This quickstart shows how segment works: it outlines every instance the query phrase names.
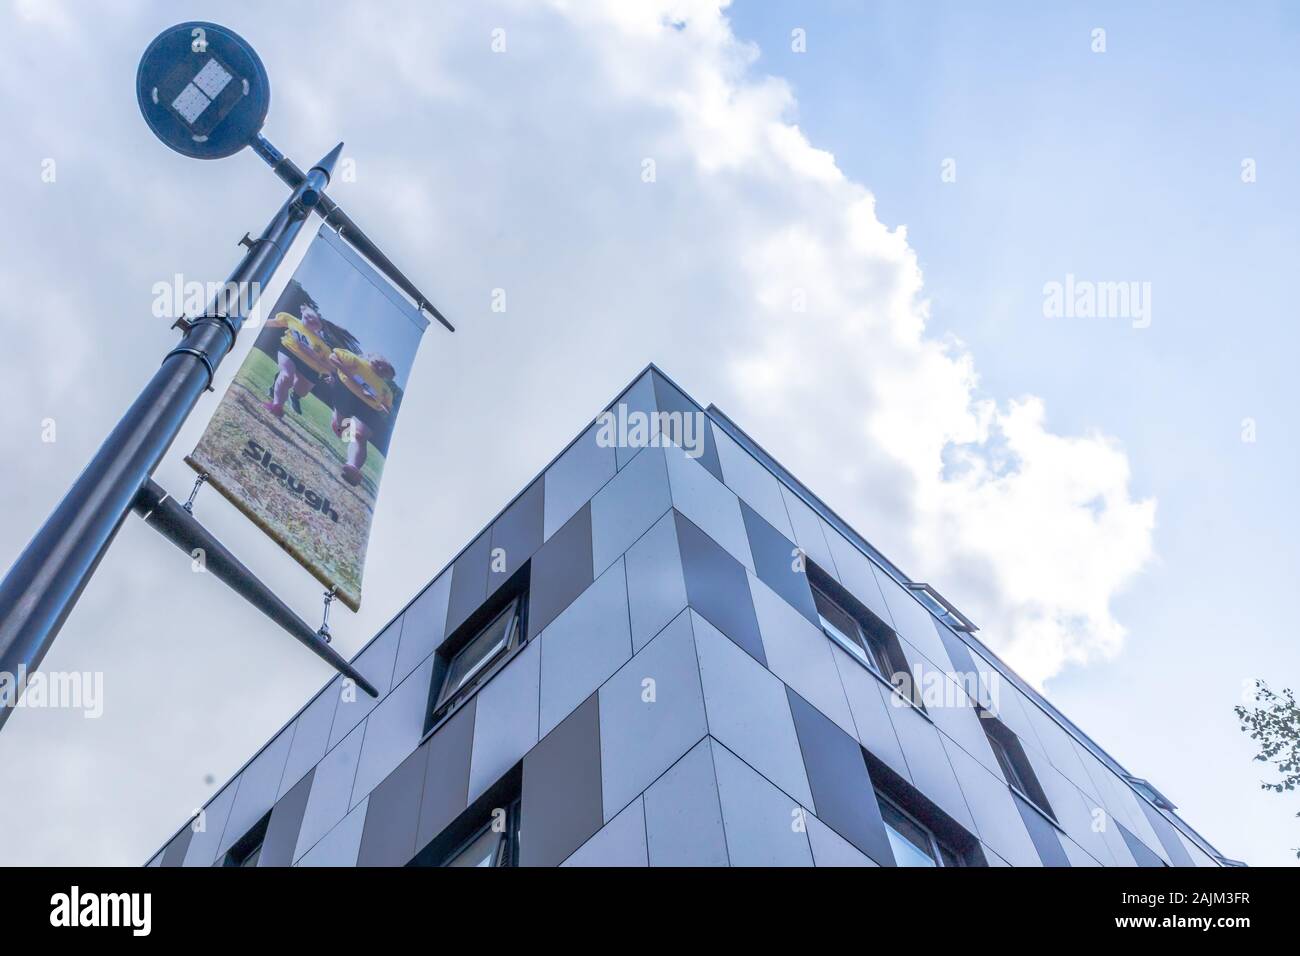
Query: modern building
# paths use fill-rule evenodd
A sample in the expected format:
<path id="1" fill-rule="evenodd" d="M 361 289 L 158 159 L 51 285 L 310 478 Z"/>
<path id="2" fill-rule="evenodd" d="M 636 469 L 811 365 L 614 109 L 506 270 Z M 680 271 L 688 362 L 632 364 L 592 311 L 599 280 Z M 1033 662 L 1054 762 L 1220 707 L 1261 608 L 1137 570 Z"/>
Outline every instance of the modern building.
<path id="1" fill-rule="evenodd" d="M 647 369 L 358 654 L 355 665 L 383 692 L 375 701 L 336 677 L 159 850 L 150 866 L 425 865 L 1211 866 L 1228 864 L 1149 783 L 1128 773 L 981 644 L 970 621 L 929 586 L 909 579 L 715 408 L 702 409 L 653 366 Z"/>

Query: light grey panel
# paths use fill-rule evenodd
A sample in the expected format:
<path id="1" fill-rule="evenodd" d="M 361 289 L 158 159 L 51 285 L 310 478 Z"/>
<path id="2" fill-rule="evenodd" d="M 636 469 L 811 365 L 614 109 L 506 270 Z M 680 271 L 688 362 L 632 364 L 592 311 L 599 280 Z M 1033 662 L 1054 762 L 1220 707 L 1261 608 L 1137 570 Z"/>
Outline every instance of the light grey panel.
<path id="1" fill-rule="evenodd" d="M 1027 715 L 1045 754 L 1058 771 L 1082 788 L 1090 789 L 1087 773 L 1078 755 L 1073 738 L 1052 718 L 1038 706 L 1028 708 Z"/>
<path id="2" fill-rule="evenodd" d="M 729 856 L 732 866 L 812 866 L 813 860 L 802 807 L 725 747 L 715 745 L 713 752 Z"/>
<path id="3" fill-rule="evenodd" d="M 401 629 L 402 619 L 398 618 L 360 654 L 354 664 L 359 672 L 369 680 L 379 692 L 381 700 L 390 689 Z M 339 699 L 331 731 L 329 746 L 334 747 L 373 710 L 378 701 L 349 683 L 341 679 L 335 682 Z"/>
<path id="4" fill-rule="evenodd" d="M 1213 859 L 1194 842 L 1180 832 L 1178 835 L 1194 864 L 1199 867 L 1217 867 L 1218 865 Z"/>
<path id="5" fill-rule="evenodd" d="M 673 514 L 669 511 L 629 549 L 625 558 L 633 651 L 639 650 L 687 606 L 687 594 Z"/>
<path id="6" fill-rule="evenodd" d="M 962 688 L 943 674 L 937 672 L 922 661 L 922 680 L 929 682 L 923 685 L 924 700 L 927 712 L 939 730 L 996 775 L 1002 775 L 982 723 L 986 719 L 979 716 L 970 698 Z"/>
<path id="7" fill-rule="evenodd" d="M 547 471 L 544 478 L 544 537 L 548 539 L 574 515 L 616 472 L 616 456 L 614 447 L 601 447 L 597 442 L 598 425 L 593 424 Z"/>
<path id="8" fill-rule="evenodd" d="M 1146 819 L 1136 819 L 1142 815 L 1127 785 L 1099 760 L 1089 752 L 1080 747 L 1078 752 L 1093 783 L 1101 803 L 1112 817 L 1145 843 L 1148 835 L 1153 842 L 1158 842 Z"/>
<path id="9" fill-rule="evenodd" d="M 316 770 L 295 852 L 295 858 L 300 857 L 347 815 L 365 728 L 363 724 L 352 732 L 323 758 Z"/>
<path id="10" fill-rule="evenodd" d="M 794 536 L 782 495 L 780 481 L 715 424 L 710 423 L 713 428 L 724 479 L 726 485 L 775 528 L 792 541 Z"/>
<path id="11" fill-rule="evenodd" d="M 888 700 L 893 698 L 893 691 L 884 685 L 865 667 L 836 645 L 832 645 L 831 649 L 852 714 L 858 740 L 864 748 L 907 780 L 911 778 L 889 711 Z"/>
<path id="12" fill-rule="evenodd" d="M 804 818 L 815 866 L 820 867 L 877 867 L 876 863 L 810 813 Z"/>
<path id="13" fill-rule="evenodd" d="M 648 857 L 646 827 L 642 800 L 638 798 L 593 836 L 561 865 L 568 867 L 648 867 Z"/>
<path id="14" fill-rule="evenodd" d="M 840 583 L 875 615 L 887 624 L 891 623 L 891 617 L 877 578 L 879 572 L 871 560 L 856 547 L 832 528 L 823 526 L 823 531 L 838 572 Z"/>
<path id="15" fill-rule="evenodd" d="M 1098 867 L 1104 865 L 1080 847 L 1073 841 L 1067 837 L 1061 836 L 1060 842 L 1072 867 Z"/>
<path id="16" fill-rule="evenodd" d="M 653 866 L 708 867 L 729 865 L 728 855 L 712 754 L 713 741 L 706 737 L 645 791 L 644 801 L 649 863 Z"/>
<path id="17" fill-rule="evenodd" d="M 959 748 L 949 744 L 949 756 L 975 820 L 973 830 L 983 843 L 987 844 L 1012 866 L 1043 866 L 1008 786 Z"/>
<path id="18" fill-rule="evenodd" d="M 541 632 L 536 640 L 540 645 L 540 735 L 545 736 L 632 656 L 626 581 L 621 557 Z M 638 467 L 631 464 L 620 476 Z"/>
<path id="19" fill-rule="evenodd" d="M 805 807 L 815 810 L 784 684 L 699 615 L 690 611 L 710 733 Z"/>
<path id="20" fill-rule="evenodd" d="M 389 694 L 376 708 L 367 720 L 351 801 L 354 806 L 386 777 L 414 750 L 424 733 L 428 712 L 433 660 L 431 656 Z"/>
<path id="21" fill-rule="evenodd" d="M 879 574 L 878 580 L 893 620 L 893 625 L 898 634 L 916 648 L 934 664 L 944 671 L 951 672 L 955 670 L 939 635 L 933 616 L 914 596 L 886 574 Z"/>
<path id="22" fill-rule="evenodd" d="M 990 868 L 997 867 L 1010 867 L 1011 865 L 999 856 L 986 844 L 981 843 L 980 848 Z"/>
<path id="23" fill-rule="evenodd" d="M 1125 867 L 1135 867 L 1139 865 L 1121 832 L 1121 825 L 1107 812 L 1104 821 L 1104 827 L 1102 834 L 1116 866 Z"/>
<path id="24" fill-rule="evenodd" d="M 540 645 L 534 639 L 476 694 L 476 711 L 468 799 L 470 803 L 519 761 L 538 742 Z"/>
<path id="25" fill-rule="evenodd" d="M 1166 863 L 1172 866 L 1179 866 L 1179 860 L 1172 858 L 1169 851 L 1157 833 L 1142 806 L 1144 802 L 1131 788 L 1128 784 L 1117 777 L 1113 777 L 1113 786 L 1118 793 L 1118 797 L 1129 809 L 1129 815 L 1136 821 L 1137 827 L 1129 827 L 1130 831 Z"/>
<path id="26" fill-rule="evenodd" d="M 1107 865 L 1114 865 L 1114 860 L 1103 837 L 1097 828 L 1100 817 L 1091 812 L 1092 798 L 1087 797 L 1049 762 L 1045 755 L 1035 750 L 1026 750 L 1027 757 L 1054 813 L 1057 822 L 1067 835 L 1091 856 Z"/>
<path id="27" fill-rule="evenodd" d="M 277 794 L 277 798 L 287 793 L 325 755 L 334 714 L 338 701 L 338 694 L 332 682 L 306 707 L 298 717 L 287 761 Z"/>
<path id="28" fill-rule="evenodd" d="M 444 638 L 452 575 L 449 569 L 421 593 L 403 615 L 403 624 L 393 677 L 393 682 L 399 682 L 436 650 Z"/>
<path id="29" fill-rule="evenodd" d="M 604 816 L 609 821 L 707 733 L 707 723 L 689 612 L 684 611 L 601 688 L 599 697 L 602 781 Z"/>
<path id="30" fill-rule="evenodd" d="M 352 867 L 356 865 L 367 809 L 367 800 L 363 799 L 347 816 L 315 844 L 295 865 L 307 867 Z"/>
<path id="31" fill-rule="evenodd" d="M 793 529 L 795 543 L 817 564 L 834 577 L 838 578 L 837 568 L 823 532 L 821 519 L 800 497 L 783 485 L 781 490 Z"/>
<path id="32" fill-rule="evenodd" d="M 624 392 L 610 410 L 615 416 L 627 421 L 629 430 L 638 419 L 634 416 L 645 415 L 647 427 L 644 444 L 630 441 L 626 443 L 616 445 L 616 457 L 617 467 L 621 469 L 644 447 L 654 440 L 659 431 L 657 417 L 653 414 L 658 409 L 652 373 L 647 371 Z M 619 405 L 625 406 L 620 411 Z"/>
<path id="33" fill-rule="evenodd" d="M 979 655 L 972 652 L 972 658 L 979 669 L 985 670 L 985 677 L 995 716 L 1014 732 L 1025 748 L 1043 749 L 1027 713 L 1034 706 L 1015 685 L 989 666 Z"/>
<path id="34" fill-rule="evenodd" d="M 195 829 L 184 857 L 183 866 L 210 866 L 216 858 L 218 849 L 234 800 L 238 782 L 237 778 L 229 784 L 203 808 L 201 828 Z M 196 822 L 192 820 L 189 825 L 194 828 Z"/>
<path id="35" fill-rule="evenodd" d="M 276 800 L 291 744 L 293 729 L 292 725 L 276 736 L 252 761 L 241 773 L 238 788 L 218 851 L 222 853 L 243 836 L 271 809 Z"/>
<path id="36" fill-rule="evenodd" d="M 679 511 L 752 572 L 755 568 L 738 500 L 735 494 L 718 480 L 696 460 L 691 459 L 679 447 L 669 446 L 663 450 L 667 463 L 673 503 Z"/>
<path id="37" fill-rule="evenodd" d="M 749 581 L 768 667 L 773 673 L 849 734 L 856 737 L 856 730 L 832 651 L 830 639 L 758 578 L 750 574 Z"/>
<path id="38" fill-rule="evenodd" d="M 909 769 L 913 784 L 957 822 L 969 830 L 973 828 L 971 814 L 945 752 L 942 738 L 933 725 L 906 703 L 896 706 L 893 702 L 899 698 L 891 697 L 888 709 Z"/>
<path id="39" fill-rule="evenodd" d="M 593 572 L 598 576 L 620 556 L 672 506 L 664 450 L 657 448 L 645 448 L 593 497 L 591 505 Z"/>

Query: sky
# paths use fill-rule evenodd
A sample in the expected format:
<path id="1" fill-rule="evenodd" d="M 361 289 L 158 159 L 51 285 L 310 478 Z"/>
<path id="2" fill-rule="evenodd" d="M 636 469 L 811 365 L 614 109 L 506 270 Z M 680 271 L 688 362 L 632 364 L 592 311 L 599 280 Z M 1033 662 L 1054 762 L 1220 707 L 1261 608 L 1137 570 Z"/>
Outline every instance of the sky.
<path id="1" fill-rule="evenodd" d="M 0 170 L 8 227 L 0 237 L 6 332 L 0 565 L 18 553 L 175 340 L 153 308 L 156 282 L 225 280 L 245 231 L 257 233 L 284 197 L 283 187 L 251 152 L 208 163 L 170 153 L 150 135 L 134 104 L 134 66 L 152 36 L 181 18 L 217 20 L 257 48 L 272 78 L 267 137 L 305 167 L 343 138 L 355 175 L 330 192 L 457 325 L 455 336 L 431 325 L 414 366 L 377 508 L 361 612 L 334 614 L 335 647 L 354 653 L 651 360 L 703 403 L 714 402 L 913 578 L 931 582 L 981 626 L 980 636 L 1133 773 L 1150 779 L 1223 854 L 1255 864 L 1294 864 L 1300 833 L 1294 799 L 1260 791 L 1265 774 L 1231 712 L 1251 679 L 1300 684 L 1300 656 L 1277 601 L 1293 591 L 1297 555 L 1294 276 L 1300 15 L 1279 4 L 1090 5 L 889 3 L 534 2 L 345 4 L 121 3 L 111 19 L 84 3 L 20 0 L 0 12 Z M 136 520 L 129 518 L 43 666 L 104 673 L 104 715 L 19 710 L 0 732 L 0 760 L 26 775 L 0 799 L 1 860 L 10 863 L 141 863 L 328 679 L 327 669 Z M 310 621 L 319 617 L 320 588 L 218 496 L 205 493 L 195 513 Z M 1046 289 L 1074 283 L 1136 283 L 1123 315 L 1052 314 Z M 204 397 L 154 477 L 177 495 L 193 480 L 183 462 L 215 404 Z M 218 396 L 252 342 L 248 335 L 218 373 Z M 314 231 L 308 228 L 267 296 L 276 296 Z"/>

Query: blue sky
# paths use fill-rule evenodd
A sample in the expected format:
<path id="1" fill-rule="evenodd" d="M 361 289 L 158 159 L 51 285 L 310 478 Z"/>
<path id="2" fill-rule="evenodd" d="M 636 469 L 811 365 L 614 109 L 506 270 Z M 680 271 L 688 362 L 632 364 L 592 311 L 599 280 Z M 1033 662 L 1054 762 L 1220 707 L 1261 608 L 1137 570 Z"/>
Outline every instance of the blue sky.
<path id="1" fill-rule="evenodd" d="M 998 394 L 1035 393 L 1045 399 L 1053 427 L 1072 433 L 1097 428 L 1123 443 L 1136 493 L 1158 499 L 1153 561 L 1114 602 L 1115 614 L 1131 632 L 1118 658 L 1066 670 L 1046 685 L 1051 698 L 1118 758 L 1165 790 L 1196 826 L 1253 862 L 1291 863 L 1300 834 L 1288 813 L 1252 792 L 1258 773 L 1230 712 L 1250 677 L 1294 687 L 1300 680 L 1300 647 L 1285 618 L 1300 560 L 1294 487 L 1299 472 L 1294 281 L 1300 254 L 1300 185 L 1293 173 L 1300 148 L 1299 10 L 1288 4 L 1088 4 L 1088 8 L 1038 4 L 813 3 L 799 8 L 741 1 L 731 12 L 737 34 L 763 49 L 756 67 L 788 78 L 798 99 L 799 128 L 875 193 L 882 221 L 906 225 L 932 301 L 932 330 L 958 334 L 977 357 L 982 388 Z M 1069 273 L 1081 278 L 1151 281 L 1152 325 L 1140 330 L 1123 321 L 1042 318 L 1042 286 Z M 790 52 L 790 30 L 807 30 L 807 53 Z M 941 182 L 940 163 L 957 159 L 957 181 Z M 1244 158 L 1256 159 L 1257 182 L 1240 181 Z M 1090 51 L 1095 27 L 1106 29 L 1106 52 Z M 1245 418 L 1256 420 L 1256 442 L 1241 441 Z"/>
<path id="2" fill-rule="evenodd" d="M 0 428 L 16 444 L 0 480 L 11 518 L 0 524 L 0 561 L 17 554 L 175 339 L 151 308 L 157 282 L 225 280 L 245 230 L 257 233 L 285 193 L 251 153 L 207 164 L 170 154 L 149 135 L 134 102 L 134 66 L 150 38 L 182 17 L 223 21 L 254 43 L 272 78 L 268 138 L 304 167 L 342 139 L 356 175 L 330 192 L 458 326 L 454 337 L 431 327 L 413 366 L 374 524 L 362 610 L 331 621 L 340 651 L 355 652 L 651 360 L 705 404 L 712 400 L 910 575 L 933 583 L 982 626 L 981 636 L 1133 772 L 1152 780 L 1223 853 L 1255 863 L 1293 863 L 1300 832 L 1293 801 L 1257 789 L 1263 772 L 1230 712 L 1250 678 L 1300 685 L 1300 656 L 1286 620 L 1297 555 L 1294 303 L 1299 15 L 1278 4 L 1023 5 L 709 2 L 533 2 L 332 4 L 328 23 L 301 4 L 124 2 L 109 20 L 70 0 L 19 0 L 0 9 L 0 174 L 9 226 L 0 237 L 0 282 L 13 289 L 0 368 L 13 399 L 0 405 Z M 25 767 L 29 783 L 0 807 L 9 860 L 54 863 L 140 863 L 327 679 L 325 669 L 136 522 L 128 521 L 44 665 L 104 673 L 104 716 L 20 711 L 0 735 L 0 764 Z M 200 517 L 307 619 L 319 615 L 320 590 L 299 567 L 216 496 L 199 496 Z M 1085 281 L 1151 283 L 1151 321 L 1044 317 L 1044 286 L 1072 275 Z M 197 441 L 217 396 L 205 397 L 155 476 L 180 494 L 193 479 L 180 459 Z M 218 374 L 218 396 L 252 343 L 249 335 Z M 311 237 L 306 229 L 279 279 L 285 280 Z M 805 30 L 807 53 L 791 52 L 793 29 Z M 1257 182 L 1241 182 L 1242 160 L 1254 159 Z M 1106 30 L 1106 52 L 1092 53 L 1093 29 Z"/>

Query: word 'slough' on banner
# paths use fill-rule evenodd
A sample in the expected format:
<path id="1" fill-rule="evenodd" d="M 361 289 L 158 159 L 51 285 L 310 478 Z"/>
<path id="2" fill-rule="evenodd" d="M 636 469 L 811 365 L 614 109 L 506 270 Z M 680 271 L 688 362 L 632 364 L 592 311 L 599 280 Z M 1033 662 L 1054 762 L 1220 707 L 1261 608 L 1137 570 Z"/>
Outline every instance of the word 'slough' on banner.
<path id="1" fill-rule="evenodd" d="M 339 598 L 354 611 L 359 609 L 365 558 L 375 503 L 402 396 L 427 320 L 333 231 L 322 227 L 261 331 L 187 462 L 325 585 L 337 588 Z"/>

